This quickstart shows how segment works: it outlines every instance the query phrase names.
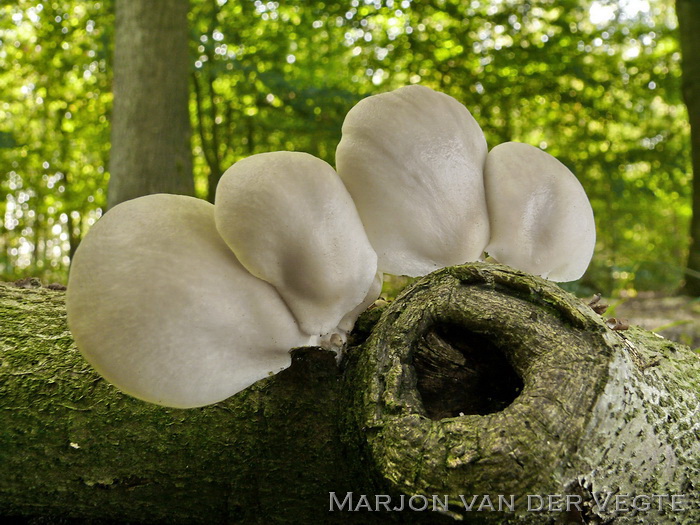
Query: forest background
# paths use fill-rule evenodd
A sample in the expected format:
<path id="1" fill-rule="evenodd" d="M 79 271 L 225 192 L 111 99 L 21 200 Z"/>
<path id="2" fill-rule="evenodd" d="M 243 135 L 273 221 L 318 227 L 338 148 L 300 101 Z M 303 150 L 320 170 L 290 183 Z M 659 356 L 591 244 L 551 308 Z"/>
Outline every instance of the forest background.
<path id="1" fill-rule="evenodd" d="M 333 164 L 344 114 L 362 97 L 417 82 L 450 94 L 468 107 L 483 129 L 490 147 L 512 139 L 533 144 L 556 156 L 578 176 L 592 201 L 599 236 L 594 259 L 584 278 L 567 287 L 580 293 L 633 294 L 640 290 L 675 292 L 695 270 L 687 268 L 692 210 L 690 127 L 682 93 L 682 66 L 677 17 L 673 0 L 428 0 L 355 0 L 314 2 L 191 0 L 189 13 L 190 111 L 195 195 L 210 199 L 217 178 L 234 162 L 251 154 L 279 150 L 307 151 Z M 0 239 L 0 281 L 32 275 L 46 281 L 66 282 L 71 257 L 81 239 L 106 208 L 109 175 L 114 39 L 114 1 L 51 0 L 44 2 L 21 0 L 0 6 L 0 173 L 2 232 Z"/>

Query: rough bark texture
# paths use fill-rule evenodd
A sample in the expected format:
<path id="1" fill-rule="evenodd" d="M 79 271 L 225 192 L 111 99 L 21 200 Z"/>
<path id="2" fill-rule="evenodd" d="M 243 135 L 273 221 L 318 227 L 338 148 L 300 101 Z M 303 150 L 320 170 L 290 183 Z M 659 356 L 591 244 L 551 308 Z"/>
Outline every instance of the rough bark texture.
<path id="1" fill-rule="evenodd" d="M 194 189 L 190 140 L 191 131 L 188 106 L 189 94 L 188 8 L 189 0 L 116 0 L 115 54 L 114 59 L 114 107 L 112 121 L 112 143 L 108 200 L 109 208 L 126 200 L 153 193 L 169 193 L 193 195 Z"/>
<path id="2" fill-rule="evenodd" d="M 449 495 L 450 514 L 480 523 L 616 523 L 697 523 L 700 518 L 700 361 L 695 353 L 642 330 L 612 331 L 592 309 L 554 285 L 503 267 L 472 265 L 440 271 L 408 288 L 384 313 L 361 350 L 350 353 L 344 378 L 352 409 L 345 412 L 351 420 L 357 450 L 374 476 L 378 493 Z M 684 494 L 690 508 L 684 512 L 654 511 L 637 513 L 597 508 L 594 498 L 611 492 L 637 495 Z M 528 508 L 527 495 L 580 495 L 580 512 L 517 512 Z M 445 373 L 463 355 L 462 376 L 477 387 L 449 397 L 442 406 L 433 399 L 435 393 L 456 391 L 451 383 L 459 374 Z M 496 504 L 499 495 L 514 495 L 516 513 L 474 512 L 486 494 Z M 472 512 L 459 508 L 460 495 L 480 495 Z"/>
<path id="3" fill-rule="evenodd" d="M 1 356 L 0 377 L 0 516 L 32 516 L 93 519 L 135 523 L 295 523 L 298 515 L 322 523 L 328 507 L 328 491 L 347 487 L 333 414 L 337 411 L 338 371 L 333 355 L 312 348 L 298 358 L 295 366 L 272 378 L 259 383 L 223 403 L 201 409 L 179 410 L 156 406 L 125 396 L 104 381 L 87 365 L 74 346 L 66 325 L 63 293 L 43 289 L 27 290 L 0 285 Z"/>
<path id="4" fill-rule="evenodd" d="M 591 309 L 553 284 L 500 266 L 478 264 L 439 271 L 417 282 L 387 308 L 370 310 L 361 319 L 339 370 L 332 355 L 319 349 L 297 349 L 292 367 L 215 406 L 190 410 L 167 409 L 128 398 L 97 377 L 76 352 L 66 327 L 62 293 L 43 289 L 26 290 L 0 285 L 1 358 L 0 369 L 0 515 L 140 523 L 449 523 L 460 517 L 467 523 L 531 523 L 697 524 L 700 520 L 700 358 L 688 349 L 641 330 L 611 331 Z M 635 495 L 682 495 L 684 511 L 672 511 L 669 498 L 662 501 L 663 511 L 616 511 L 614 502 L 604 510 L 596 502 L 611 492 Z M 569 495 L 579 498 L 581 511 L 527 512 L 527 495 Z M 422 508 L 422 494 L 431 503 L 425 511 L 395 511 L 402 495 L 414 496 L 411 507 Z M 516 512 L 498 511 L 498 495 L 513 499 Z M 433 512 L 432 495 L 448 499 L 448 512 Z M 478 500 L 469 512 L 459 497 Z M 329 513 L 331 491 L 339 503 Z"/>
<path id="5" fill-rule="evenodd" d="M 693 216 L 691 222 L 691 242 L 688 260 L 688 267 L 689 271 L 684 289 L 690 295 L 700 296 L 700 33 L 696 30 L 700 20 L 700 3 L 696 0 L 676 0 L 676 7 L 679 23 L 679 31 L 681 48 L 683 59 L 683 96 L 688 109 L 689 118 L 691 129 L 691 150 L 693 173 Z"/>

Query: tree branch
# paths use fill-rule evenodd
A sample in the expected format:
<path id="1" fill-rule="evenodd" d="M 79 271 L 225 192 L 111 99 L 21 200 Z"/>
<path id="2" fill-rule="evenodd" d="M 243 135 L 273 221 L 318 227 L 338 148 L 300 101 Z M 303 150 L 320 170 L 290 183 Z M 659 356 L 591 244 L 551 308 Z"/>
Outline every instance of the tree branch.
<path id="1" fill-rule="evenodd" d="M 77 353 L 65 323 L 63 292 L 0 285 L 0 318 L 2 322 L 0 381 L 0 515 L 141 523 L 386 523 L 449 523 L 462 516 L 468 523 L 521 524 L 580 523 L 642 524 L 696 524 L 700 515 L 700 358 L 689 349 L 638 329 L 613 332 L 590 308 L 552 283 L 497 265 L 475 264 L 438 271 L 416 282 L 388 307 L 368 310 L 359 320 L 339 370 L 331 353 L 313 347 L 295 350 L 292 367 L 215 406 L 188 410 L 167 409 L 126 397 L 98 377 Z M 686 511 L 674 512 L 666 499 L 663 514 L 654 509 L 636 513 L 600 508 L 595 499 L 609 494 L 682 495 Z M 395 512 L 375 504 L 377 495 L 394 497 L 392 507 L 404 496 L 448 497 L 448 512 Z M 581 511 L 528 512 L 528 495 L 559 495 L 578 499 Z M 472 497 L 500 496 L 513 497 L 514 511 L 490 509 L 477 513 L 466 508 Z M 331 491 L 344 506 L 328 512 Z"/>

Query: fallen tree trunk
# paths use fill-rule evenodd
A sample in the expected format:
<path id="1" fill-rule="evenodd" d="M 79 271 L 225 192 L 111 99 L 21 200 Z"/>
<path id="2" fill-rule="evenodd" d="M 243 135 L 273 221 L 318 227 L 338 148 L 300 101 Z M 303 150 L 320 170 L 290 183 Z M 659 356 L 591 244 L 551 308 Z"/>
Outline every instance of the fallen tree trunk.
<path id="1" fill-rule="evenodd" d="M 66 327 L 62 292 L 0 286 L 1 358 L 0 373 L 0 516 L 72 518 L 89 522 L 170 523 L 449 523 L 459 518 L 468 523 L 532 523 L 696 524 L 700 519 L 700 358 L 689 349 L 638 329 L 614 332 L 587 306 L 553 284 L 501 266 L 476 264 L 439 271 L 415 283 L 388 307 L 368 311 L 359 322 L 339 370 L 331 353 L 313 348 L 295 350 L 291 367 L 222 403 L 201 409 L 177 410 L 150 405 L 123 395 L 97 377 L 76 351 Z"/>

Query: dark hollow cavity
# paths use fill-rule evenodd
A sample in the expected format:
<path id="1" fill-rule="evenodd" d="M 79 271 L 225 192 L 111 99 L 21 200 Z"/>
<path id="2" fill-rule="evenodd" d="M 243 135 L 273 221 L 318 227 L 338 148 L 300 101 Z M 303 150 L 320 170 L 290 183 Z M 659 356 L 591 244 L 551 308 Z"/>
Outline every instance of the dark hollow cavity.
<path id="1" fill-rule="evenodd" d="M 413 363 L 417 378 L 417 388 L 421 396 L 425 411 L 430 418 L 436 420 L 470 414 L 483 415 L 498 412 L 506 408 L 518 397 L 523 387 L 523 381 L 513 368 L 502 350 L 484 336 L 456 326 L 443 325 L 433 327 L 419 342 L 413 357 Z"/>

